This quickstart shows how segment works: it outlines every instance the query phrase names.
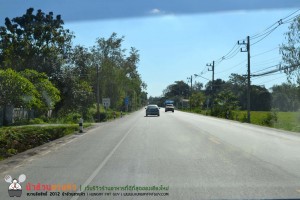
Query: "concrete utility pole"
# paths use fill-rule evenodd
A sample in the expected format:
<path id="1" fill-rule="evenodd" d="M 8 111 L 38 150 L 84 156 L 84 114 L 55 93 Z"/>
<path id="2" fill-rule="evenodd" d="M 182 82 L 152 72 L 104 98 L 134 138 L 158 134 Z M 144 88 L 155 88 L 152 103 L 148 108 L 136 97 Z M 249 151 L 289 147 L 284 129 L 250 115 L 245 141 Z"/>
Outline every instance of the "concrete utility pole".
<path id="1" fill-rule="evenodd" d="M 250 38 L 251 37 L 247 36 L 247 42 L 243 41 L 242 42 L 238 41 L 238 45 L 245 45 L 246 47 L 246 49 L 241 48 L 241 52 L 245 52 L 249 53 L 247 55 L 248 64 L 247 67 L 248 71 L 247 76 L 247 122 L 250 123 L 251 123 L 250 113 L 251 109 L 250 98 L 251 87 L 250 72 Z"/>
<path id="2" fill-rule="evenodd" d="M 191 102 L 192 88 L 192 77 L 194 76 L 190 75 L 192 76 L 187 78 L 190 80 L 191 84 L 190 88 L 191 86 L 191 93 L 189 98 L 189 102 L 190 112 L 191 110 Z"/>
<path id="3" fill-rule="evenodd" d="M 214 67 L 215 63 L 213 60 L 212 64 L 210 63 L 211 64 L 206 64 L 206 66 L 211 67 L 213 68 L 210 70 L 208 67 L 208 71 L 213 71 L 212 72 L 212 84 L 211 88 L 212 92 L 212 101 L 211 108 L 213 108 L 214 96 L 213 90 L 214 84 L 214 70 L 215 72 Z"/>
<path id="4" fill-rule="evenodd" d="M 96 67 L 97 73 L 96 88 L 97 92 L 96 90 L 97 105 L 97 121 L 100 122 L 100 104 L 99 89 L 99 67 L 98 63 Z"/>

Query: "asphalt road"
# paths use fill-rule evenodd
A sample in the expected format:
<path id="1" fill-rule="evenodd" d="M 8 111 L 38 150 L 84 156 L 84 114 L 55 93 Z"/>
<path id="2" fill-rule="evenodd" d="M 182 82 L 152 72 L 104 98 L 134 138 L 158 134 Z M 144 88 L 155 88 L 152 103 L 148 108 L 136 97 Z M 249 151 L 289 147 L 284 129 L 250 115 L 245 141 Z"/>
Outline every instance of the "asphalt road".
<path id="1" fill-rule="evenodd" d="M 0 183 L 0 200 L 11 199 L 69 199 L 73 200 L 82 199 L 206 199 L 267 199 L 300 198 L 300 137 L 295 134 L 262 127 L 209 117 L 176 111 L 166 113 L 161 109 L 161 117 L 145 117 L 145 111 L 141 110 L 120 119 L 105 123 L 101 123 L 98 127 L 83 134 L 71 136 L 42 147 L 35 149 L 35 154 L 21 157 L 16 156 L 4 162 L 0 162 L 0 167 L 6 165 L 11 167 L 5 168 L 0 172 L 2 177 L 8 174 L 15 178 L 24 173 L 27 178 L 25 182 L 21 184 L 23 191 L 21 198 L 9 198 L 8 193 L 9 184 L 2 179 Z M 48 191 L 46 196 L 40 197 L 26 195 L 47 190 L 45 186 L 52 185 L 52 191 Z M 86 196 L 61 196 L 67 194 L 81 194 Z M 32 186 L 40 184 L 40 188 Z M 59 189 L 58 185 L 65 186 Z"/>

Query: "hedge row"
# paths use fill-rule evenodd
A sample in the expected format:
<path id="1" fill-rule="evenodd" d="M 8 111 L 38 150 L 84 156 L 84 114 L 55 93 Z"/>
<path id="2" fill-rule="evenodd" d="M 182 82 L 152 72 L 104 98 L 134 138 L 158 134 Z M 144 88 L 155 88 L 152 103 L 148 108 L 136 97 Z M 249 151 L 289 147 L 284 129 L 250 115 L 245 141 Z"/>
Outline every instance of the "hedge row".
<path id="1" fill-rule="evenodd" d="M 36 147 L 64 136 L 73 133 L 78 130 L 78 125 L 63 125 L 59 126 L 46 126 L 42 127 L 38 126 L 14 127 L 2 128 L 0 130 L 0 159 L 6 158 L 8 157 L 27 150 Z"/>

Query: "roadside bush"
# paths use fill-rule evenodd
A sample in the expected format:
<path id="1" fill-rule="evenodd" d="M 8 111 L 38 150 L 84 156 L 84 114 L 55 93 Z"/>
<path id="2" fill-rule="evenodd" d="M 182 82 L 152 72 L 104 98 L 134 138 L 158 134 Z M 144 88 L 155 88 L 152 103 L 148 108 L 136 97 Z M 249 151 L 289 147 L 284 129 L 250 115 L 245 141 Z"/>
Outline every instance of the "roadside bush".
<path id="1" fill-rule="evenodd" d="M 67 126 L 57 126 L 35 127 L 31 126 L 25 127 L 16 127 L 4 128 L 0 129 L 0 157 L 5 158 L 16 154 L 43 144 L 54 140 L 64 136 L 72 133 L 78 130 L 78 125 L 69 125 Z"/>
<path id="2" fill-rule="evenodd" d="M 29 125 L 27 124 L 29 124 L 29 120 L 24 118 L 15 118 L 13 123 L 12 126 Z"/>
<path id="3" fill-rule="evenodd" d="M 198 108 L 194 108 L 193 107 L 192 112 L 200 114 L 203 112 L 202 109 Z"/>
<path id="4" fill-rule="evenodd" d="M 263 119 L 261 123 L 263 123 L 261 124 L 267 126 L 271 127 L 274 127 L 274 124 L 278 121 L 277 112 L 275 111 L 274 111 L 267 113 L 267 116 Z"/>
<path id="5" fill-rule="evenodd" d="M 73 123 L 78 123 L 80 118 L 82 117 L 81 114 L 77 113 L 71 113 L 69 114 L 65 117 L 63 119 L 64 123 L 71 123 L 75 124 Z"/>
<path id="6" fill-rule="evenodd" d="M 100 115 L 100 122 L 104 122 L 114 118 L 114 111 L 110 110 L 106 111 L 108 112 L 101 112 Z M 115 110 L 116 118 L 119 118 L 121 116 L 120 112 L 116 112 Z M 97 122 L 97 113 L 95 113 L 93 117 L 94 117 L 94 121 Z M 126 113 L 123 112 L 123 117 Z"/>
<path id="7" fill-rule="evenodd" d="M 241 121 L 245 123 L 248 122 L 248 118 L 246 112 L 244 115 L 243 113 L 243 117 Z"/>
<path id="8" fill-rule="evenodd" d="M 38 118 L 33 118 L 35 119 L 30 119 L 29 122 L 29 124 L 44 124 L 45 123 L 42 119 Z"/>

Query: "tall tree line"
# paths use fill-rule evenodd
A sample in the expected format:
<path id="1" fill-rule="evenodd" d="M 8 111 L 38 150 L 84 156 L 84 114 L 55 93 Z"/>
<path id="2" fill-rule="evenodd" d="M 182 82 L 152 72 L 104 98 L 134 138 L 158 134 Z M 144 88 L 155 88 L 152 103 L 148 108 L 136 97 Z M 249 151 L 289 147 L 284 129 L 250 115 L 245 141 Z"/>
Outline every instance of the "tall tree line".
<path id="1" fill-rule="evenodd" d="M 63 116 L 73 112 L 81 113 L 86 118 L 89 110 L 95 106 L 96 100 L 95 96 L 97 88 L 97 68 L 99 71 L 99 82 L 100 100 L 105 97 L 111 98 L 111 108 L 120 110 L 124 109 L 124 98 L 129 97 L 129 110 L 135 109 L 145 103 L 147 98 L 145 90 L 147 86 L 142 80 L 138 72 L 139 54 L 138 50 L 132 47 L 128 52 L 123 46 L 124 37 L 119 37 L 115 32 L 107 39 L 99 37 L 96 41 L 94 46 L 87 48 L 79 45 L 74 47 L 72 44 L 72 40 L 75 36 L 73 32 L 64 28 L 64 23 L 60 15 L 54 15 L 53 12 L 45 13 L 40 9 L 35 12 L 33 8 L 29 8 L 23 16 L 10 19 L 5 17 L 5 25 L 0 27 L 0 75 L 0 85 L 1 91 L 0 107 L 3 109 L 7 107 L 19 107 L 34 108 L 42 113 L 48 109 L 53 109 L 55 115 Z M 20 89 L 10 91 L 12 96 L 19 96 L 18 101 L 3 101 L 8 95 L 4 93 L 5 89 L 9 91 L 7 80 L 2 78 L 11 73 L 10 77 L 20 80 L 28 80 L 29 82 L 20 83 Z M 37 106 L 37 103 L 29 103 L 23 100 L 26 96 L 33 101 L 36 96 L 46 97 L 51 96 L 52 98 L 51 103 L 41 97 L 39 102 L 44 102 L 44 106 Z M 38 85 L 37 81 L 34 77 L 43 77 L 39 80 L 49 80 L 48 87 L 40 83 L 34 91 L 30 84 Z M 24 90 L 25 85 L 30 90 L 29 92 Z M 34 92 L 40 93 L 34 96 Z"/>

